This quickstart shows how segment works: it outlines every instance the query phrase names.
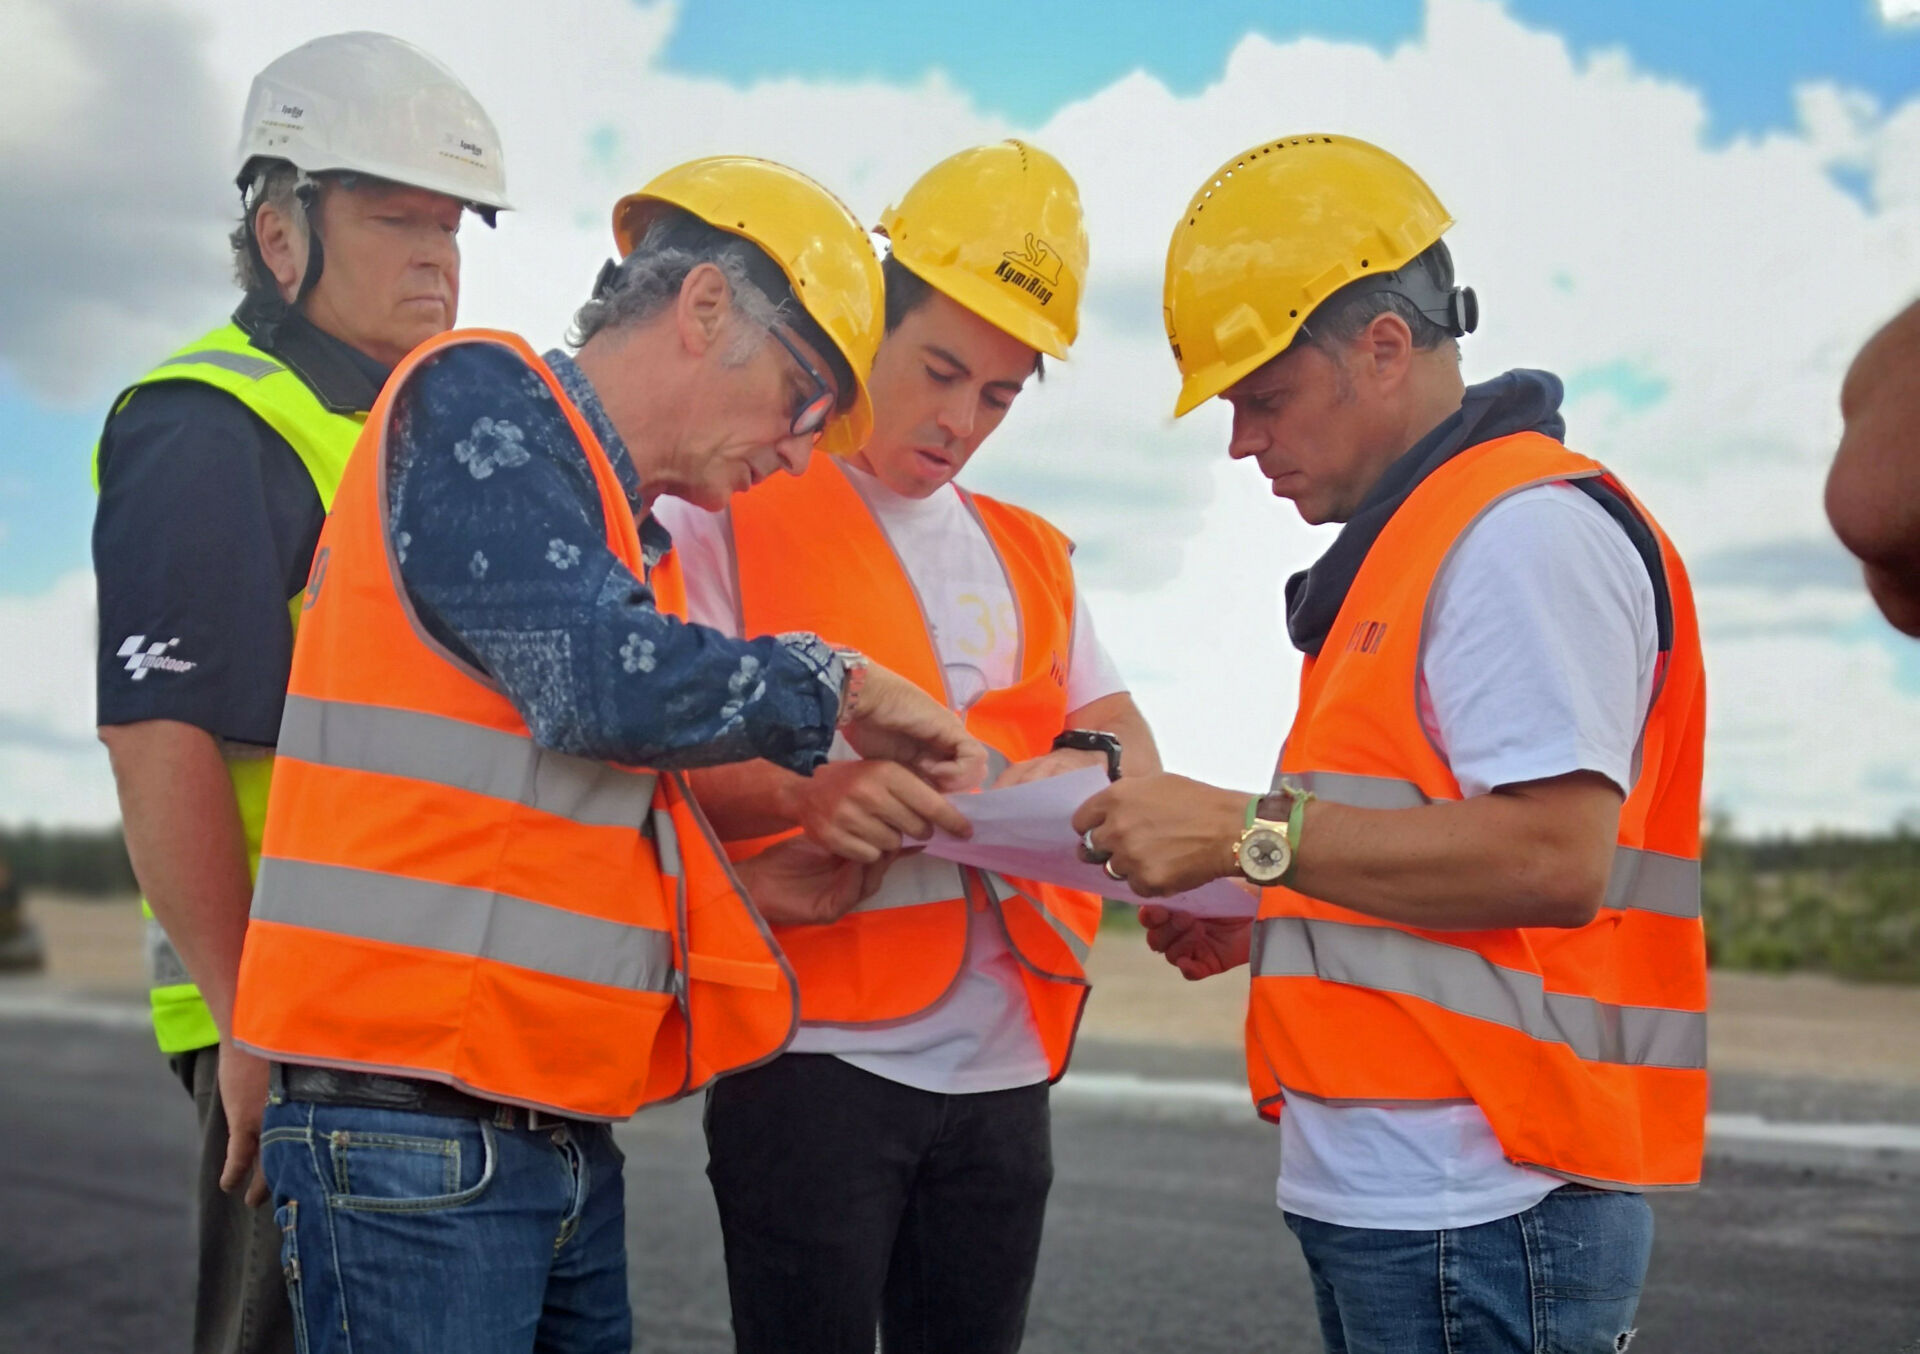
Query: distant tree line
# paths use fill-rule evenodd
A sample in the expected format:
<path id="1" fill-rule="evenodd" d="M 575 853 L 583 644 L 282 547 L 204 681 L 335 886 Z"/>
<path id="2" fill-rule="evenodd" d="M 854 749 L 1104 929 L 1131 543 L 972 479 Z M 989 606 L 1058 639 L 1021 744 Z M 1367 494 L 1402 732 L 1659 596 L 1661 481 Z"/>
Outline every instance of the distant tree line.
<path id="1" fill-rule="evenodd" d="M 93 829 L 51 829 L 30 827 L 0 827 L 0 861 L 11 867 L 11 876 L 22 890 L 35 889 L 82 895 L 124 895 L 138 890 L 119 827 Z"/>
<path id="2" fill-rule="evenodd" d="M 1920 833 L 1906 825 L 1881 834 L 1828 834 L 1799 839 L 1736 836 L 1722 819 L 1709 830 L 1704 857 L 1704 900 L 1710 959 L 1718 967 L 1775 971 L 1812 970 L 1861 979 L 1920 982 Z M 126 896 L 137 889 L 119 829 L 48 829 L 0 827 L 0 879 L 8 864 L 18 888 L 99 897 Z"/>

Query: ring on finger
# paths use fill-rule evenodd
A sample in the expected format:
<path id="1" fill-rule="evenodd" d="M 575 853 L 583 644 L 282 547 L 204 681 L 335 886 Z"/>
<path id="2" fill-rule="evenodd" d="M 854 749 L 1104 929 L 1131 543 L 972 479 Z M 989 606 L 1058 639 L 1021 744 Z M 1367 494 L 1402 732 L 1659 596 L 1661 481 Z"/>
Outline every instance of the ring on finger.
<path id="1" fill-rule="evenodd" d="M 1109 859 L 1111 853 L 1100 849 L 1094 843 L 1092 839 L 1092 827 L 1081 833 L 1081 841 L 1083 857 L 1088 863 L 1099 864 L 1105 864 Z"/>
<path id="2" fill-rule="evenodd" d="M 1117 882 L 1124 882 L 1126 877 L 1114 868 L 1111 857 L 1101 860 L 1102 869 L 1109 877 Z"/>

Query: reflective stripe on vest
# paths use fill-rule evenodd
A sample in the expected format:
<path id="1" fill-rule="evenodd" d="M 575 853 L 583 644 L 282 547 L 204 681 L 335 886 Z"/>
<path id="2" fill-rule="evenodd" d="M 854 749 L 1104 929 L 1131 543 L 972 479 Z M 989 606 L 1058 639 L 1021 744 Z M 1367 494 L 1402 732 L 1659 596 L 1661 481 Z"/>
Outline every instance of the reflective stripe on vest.
<path id="1" fill-rule="evenodd" d="M 968 728 L 988 749 L 992 771 L 1045 753 L 1065 724 L 1074 596 L 1069 540 L 1037 515 L 985 497 L 961 494 L 1006 577 L 1017 623 L 1014 680 L 962 706 L 937 649 L 924 600 L 857 482 L 832 458 L 820 457 L 799 477 L 778 477 L 735 499 L 728 513 L 741 634 L 811 631 L 859 649 L 944 703 L 963 709 Z M 894 1023 L 924 1013 L 950 991 L 966 963 L 974 911 L 994 910 L 1020 966 L 1022 988 L 1055 1076 L 1067 1063 L 1087 987 L 1083 961 L 1102 908 L 1098 897 L 1029 883 L 1017 888 L 924 856 L 909 856 L 891 866 L 878 892 L 831 925 L 779 927 L 778 936 L 800 981 L 803 1021 L 842 1026 Z"/>
<path id="2" fill-rule="evenodd" d="M 1610 870 L 1598 915 L 1582 926 L 1502 926 L 1442 933 L 1371 916 L 1279 885 L 1261 893 L 1248 1021 L 1248 1070 L 1257 1106 L 1279 1115 L 1286 1092 L 1337 1104 L 1474 1102 L 1508 1158 L 1568 1177 L 1632 1188 L 1682 1186 L 1699 1180 L 1708 1090 L 1705 1066 L 1707 978 L 1699 892 L 1699 800 L 1705 727 L 1705 683 L 1698 627 L 1683 562 L 1655 523 L 1602 466 L 1539 434 L 1521 433 L 1468 448 L 1424 478 L 1384 526 L 1352 580 L 1327 646 L 1303 662 L 1300 698 L 1278 771 L 1328 800 L 1382 816 L 1463 800 L 1463 788 L 1421 717 L 1418 687 L 1437 582 L 1461 542 L 1497 503 L 1535 486 L 1577 482 L 1600 487 L 1657 547 L 1640 555 L 1671 604 L 1671 625 L 1661 627 L 1662 676 L 1651 698 L 1633 776 L 1613 831 Z"/>
<path id="3" fill-rule="evenodd" d="M 993 894 L 995 903 L 1000 903 L 1015 895 L 1025 898 L 1066 946 L 1080 964 L 1084 965 L 1091 954 L 1092 943 L 1083 938 L 1039 899 L 1026 892 L 1004 876 L 984 870 L 982 874 Z"/>
<path id="4" fill-rule="evenodd" d="M 1587 997 L 1545 991 L 1540 975 L 1495 965 L 1478 953 L 1393 928 L 1283 916 L 1256 922 L 1252 956 L 1252 977 L 1307 977 L 1415 997 L 1457 1014 L 1497 1023 L 1543 1041 L 1562 1043 L 1587 1062 L 1702 1070 L 1706 1065 L 1706 1017 L 1700 1012 L 1608 1004 Z"/>
<path id="5" fill-rule="evenodd" d="M 464 887 L 373 871 L 268 857 L 262 861 L 253 918 L 289 922 L 311 930 L 503 963 L 543 974 L 636 991 L 674 992 L 673 939 L 667 931 L 604 920 L 491 890 Z"/>
<path id="6" fill-rule="evenodd" d="M 914 854 L 895 861 L 887 870 L 879 887 L 873 895 L 853 908 L 849 912 L 872 912 L 964 899 L 964 890 L 959 873 L 961 867 L 951 862 L 923 854 Z"/>
<path id="7" fill-rule="evenodd" d="M 287 441 L 309 475 L 323 507 L 330 505 L 349 454 L 360 433 L 363 420 L 356 415 L 337 413 L 325 407 L 295 373 L 257 348 L 237 325 L 228 322 L 164 359 L 115 399 L 111 407 L 115 414 L 141 386 L 187 380 L 209 385 L 233 397 Z M 163 1052 L 176 1053 L 207 1047 L 218 1040 L 217 1029 L 178 952 L 143 899 L 148 977 L 156 1040 Z M 271 774 L 271 755 L 229 757 L 228 768 L 247 841 L 250 868 L 257 862 Z M 289 605 L 291 624 L 298 630 L 298 593 Z M 98 448 L 96 444 L 94 478 L 98 485 Z M 284 377 L 266 386 L 267 378 Z"/>
<path id="8" fill-rule="evenodd" d="M 1642 910 L 1680 918 L 1697 918 L 1702 915 L 1700 862 L 1644 849 L 1616 845 L 1603 907 Z M 1308 771 L 1276 777 L 1275 789 L 1281 779 L 1293 781 L 1326 801 L 1354 807 L 1385 810 L 1417 807 L 1432 802 L 1413 782 L 1383 777 L 1319 771 Z"/>
<path id="9" fill-rule="evenodd" d="M 286 701 L 278 749 L 279 755 L 348 770 L 407 777 L 514 802 L 589 826 L 632 826 L 644 832 L 653 831 L 654 774 L 622 772 L 609 764 L 542 749 L 531 737 L 490 729 L 434 714 L 290 695 Z"/>
<path id="10" fill-rule="evenodd" d="M 348 470 L 322 539 L 330 563 L 298 635 L 263 855 L 233 1014 L 238 1045 L 283 1061 L 372 1069 L 458 1085 L 485 1097 L 604 1120 L 702 1088 L 718 1075 L 774 1057 L 792 1036 L 796 990 L 767 929 L 745 900 L 682 779 L 564 755 L 539 747 L 516 706 L 495 684 L 436 645 L 410 606 L 387 527 L 386 445 L 395 402 L 419 368 L 455 344 L 488 343 L 511 351 L 548 390 L 582 451 L 600 505 L 607 549 L 639 577 L 646 573 L 629 504 L 592 428 L 536 353 L 514 336 L 466 332 L 423 344 L 392 377 Z M 676 608 L 665 578 L 654 595 L 664 614 Z"/>
<path id="11" fill-rule="evenodd" d="M 254 381 L 287 369 L 281 364 L 265 357 L 253 357 L 223 349 L 198 349 L 173 355 L 159 364 L 159 368 L 200 364 L 217 367 Z"/>

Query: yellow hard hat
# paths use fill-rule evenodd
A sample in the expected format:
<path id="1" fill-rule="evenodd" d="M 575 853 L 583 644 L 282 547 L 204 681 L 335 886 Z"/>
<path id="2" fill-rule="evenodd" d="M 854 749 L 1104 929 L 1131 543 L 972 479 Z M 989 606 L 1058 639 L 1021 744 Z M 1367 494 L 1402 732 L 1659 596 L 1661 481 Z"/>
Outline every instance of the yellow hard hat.
<path id="1" fill-rule="evenodd" d="M 1264 142 L 1227 162 L 1203 184 L 1172 234 L 1167 259 L 1163 305 L 1168 338 L 1184 381 L 1174 410 L 1177 417 L 1218 395 L 1287 348 L 1313 310 L 1340 288 L 1356 280 L 1398 270 L 1436 242 L 1454 221 L 1425 182 L 1400 160 L 1376 146 L 1351 137 L 1313 134 Z"/>
<path id="2" fill-rule="evenodd" d="M 960 152 L 929 169 L 881 219 L 880 232 L 889 238 L 894 258 L 921 279 L 998 328 L 1052 358 L 1063 359 L 1075 338 L 1089 252 L 1077 185 L 1057 158 L 1025 142 L 1009 140 Z"/>
<path id="3" fill-rule="evenodd" d="M 878 258 L 865 228 L 836 196 L 804 174 L 773 162 L 745 156 L 715 156 L 689 162 L 668 170 L 615 204 L 612 229 L 622 258 L 631 253 L 663 206 L 678 208 L 719 229 L 748 239 L 778 264 L 799 304 L 830 340 L 853 374 L 854 395 L 822 430 L 819 446 L 840 456 L 858 449 L 871 434 L 873 417 L 867 382 L 884 329 L 884 288 Z"/>

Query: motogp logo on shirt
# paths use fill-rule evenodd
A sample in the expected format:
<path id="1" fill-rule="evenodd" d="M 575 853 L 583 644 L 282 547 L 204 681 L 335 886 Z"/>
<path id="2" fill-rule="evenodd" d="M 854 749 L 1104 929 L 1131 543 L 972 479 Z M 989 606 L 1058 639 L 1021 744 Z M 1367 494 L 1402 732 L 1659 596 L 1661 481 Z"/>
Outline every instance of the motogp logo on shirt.
<path id="1" fill-rule="evenodd" d="M 168 651 L 180 644 L 178 637 L 162 642 L 156 642 L 148 646 L 146 635 L 135 635 L 127 638 L 117 651 L 117 656 L 126 659 L 125 670 L 130 673 L 133 681 L 142 681 L 154 670 L 182 673 L 195 669 L 197 663 L 168 656 Z"/>

